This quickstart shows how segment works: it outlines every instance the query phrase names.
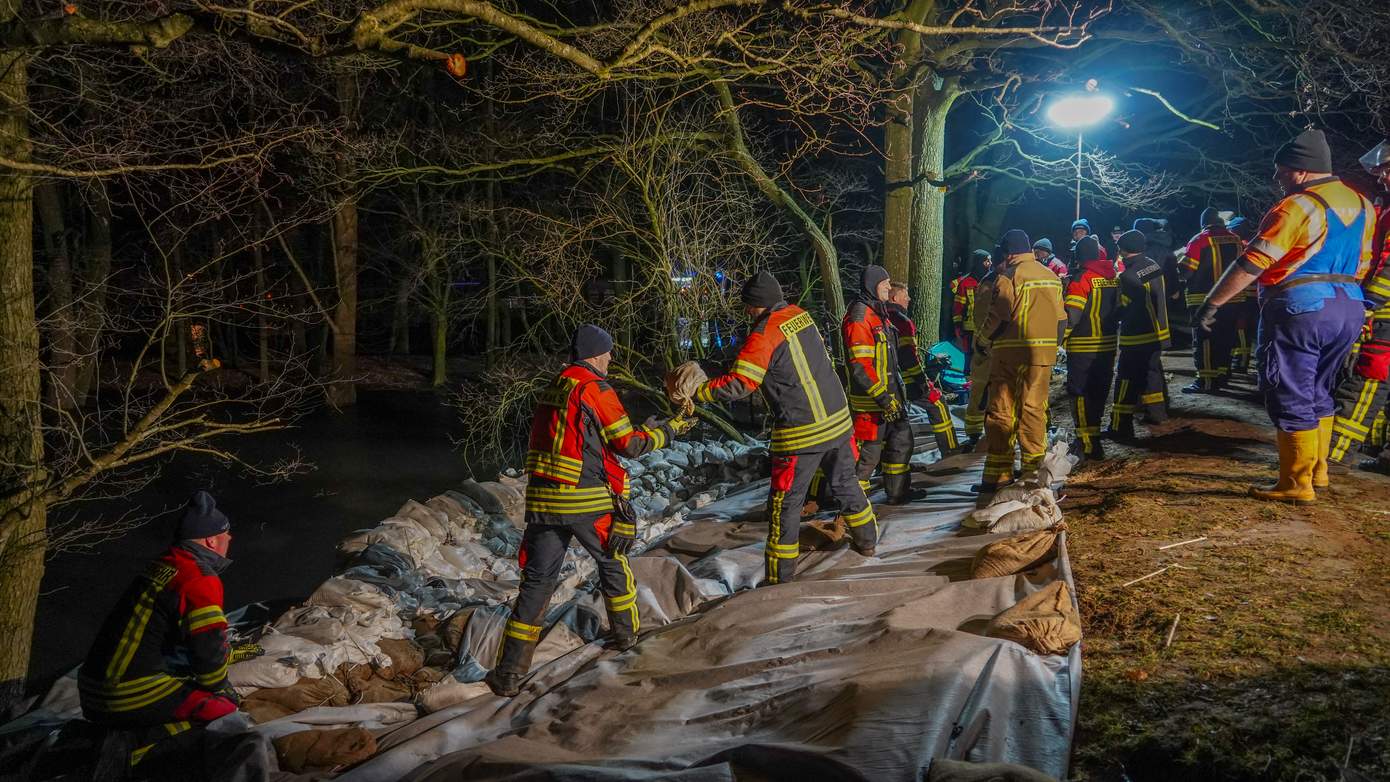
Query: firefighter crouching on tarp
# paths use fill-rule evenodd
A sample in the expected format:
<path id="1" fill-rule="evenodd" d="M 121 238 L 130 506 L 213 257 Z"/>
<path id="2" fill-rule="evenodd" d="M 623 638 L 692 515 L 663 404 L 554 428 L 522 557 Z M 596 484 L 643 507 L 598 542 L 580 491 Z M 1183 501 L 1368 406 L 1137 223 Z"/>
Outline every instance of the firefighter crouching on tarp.
<path id="1" fill-rule="evenodd" d="M 195 492 L 179 521 L 175 544 L 151 563 L 147 571 L 132 582 L 102 625 L 78 676 L 83 717 L 95 724 L 138 732 L 129 764 L 145 769 L 175 761 L 183 741 L 169 740 L 237 710 L 237 699 L 226 679 L 229 660 L 228 624 L 223 611 L 223 585 L 218 575 L 231 563 L 226 557 L 231 539 L 229 520 L 206 491 Z M 191 679 L 171 674 L 166 657 L 179 649 L 188 653 L 193 675 Z"/>
<path id="2" fill-rule="evenodd" d="M 1337 410 L 1328 458 L 1331 463 L 1352 467 L 1358 450 L 1368 437 L 1377 413 L 1384 409 L 1390 389 L 1390 301 L 1390 265 L 1387 261 L 1387 234 L 1390 230 L 1390 211 L 1382 205 L 1379 210 L 1372 246 L 1371 267 L 1363 278 L 1362 289 L 1369 312 L 1356 359 L 1348 375 L 1338 386 L 1335 396 Z M 1385 190 L 1390 191 L 1390 141 L 1385 141 L 1362 156 L 1360 163 L 1374 176 Z M 1365 466 L 1380 471 L 1386 471 L 1386 458 L 1383 452 L 1380 457 Z"/>
<path id="3" fill-rule="evenodd" d="M 867 491 L 874 468 L 881 467 L 886 501 L 891 506 L 909 501 L 910 463 L 914 442 L 906 414 L 906 389 L 897 364 L 897 335 L 889 320 L 887 306 L 892 284 L 884 267 L 869 264 L 862 273 L 859 295 L 846 311 L 842 323 L 845 357 L 845 369 L 850 409 L 853 415 L 854 438 L 859 450 L 857 473 L 860 485 Z"/>
<path id="4" fill-rule="evenodd" d="M 767 510 L 769 530 L 765 553 L 766 585 L 792 581 L 799 552 L 800 516 L 816 469 L 824 469 L 831 495 L 840 502 L 841 514 L 850 531 L 853 549 L 864 556 L 874 556 L 878 533 L 874 512 L 856 477 L 857 452 L 852 437 L 852 422 L 845 393 L 815 323 L 807 311 L 786 302 L 775 278 L 764 270 L 747 282 L 742 291 L 743 304 L 753 326 L 729 373 L 702 384 L 694 396 L 699 402 L 727 402 L 742 399 L 761 387 L 774 419 L 771 437 L 771 483 Z"/>
<path id="5" fill-rule="evenodd" d="M 655 427 L 633 426 L 615 390 L 605 381 L 614 345 L 610 335 L 597 326 L 584 325 L 573 334 L 569 364 L 540 395 L 533 419 L 526 465 L 528 477 L 525 495 L 526 525 L 519 554 L 522 577 L 520 590 L 505 628 L 497 663 L 484 680 L 496 695 L 509 697 L 518 693 L 540 639 L 544 612 L 558 583 L 567 546 L 576 539 L 595 561 L 610 624 L 611 645 L 624 650 L 635 644 L 640 627 L 635 580 L 626 556 L 637 535 L 636 521 L 630 512 L 628 476 L 616 456 L 633 458 L 667 445 L 674 435 L 689 431 L 695 421 L 679 416 Z"/>
<path id="6" fill-rule="evenodd" d="M 1360 282 L 1370 263 L 1374 228 L 1373 205 L 1332 175 L 1331 153 L 1322 130 L 1305 131 L 1275 154 L 1275 179 L 1287 195 L 1264 218 L 1257 236 L 1208 296 L 1199 313 L 1199 327 L 1210 331 L 1216 326 L 1219 308 L 1258 278 L 1261 315 L 1258 336 L 1260 362 L 1259 381 L 1269 415 L 1276 426 L 1280 458 L 1279 481 L 1270 489 L 1251 487 L 1255 498 L 1298 503 L 1314 501 L 1316 488 L 1328 485 L 1327 461 L 1332 435 L 1335 406 L 1333 392 L 1341 366 L 1359 333 L 1367 311 Z"/>
<path id="7" fill-rule="evenodd" d="M 985 430 L 988 449 L 978 501 L 981 507 L 988 505 L 997 489 L 1012 482 L 1015 446 L 1020 447 L 1023 477 L 1035 475 L 1045 454 L 1047 441 L 1046 425 L 1050 380 L 1066 318 L 1061 280 L 1035 259 L 1027 234 L 1015 228 L 1005 233 L 1000 243 L 1002 260 L 997 269 L 987 317 L 976 336 L 977 350 L 989 356 L 990 368 Z"/>
<path id="8" fill-rule="evenodd" d="M 891 324 L 897 333 L 897 354 L 898 364 L 907 392 L 908 399 L 918 401 L 926 410 L 942 458 L 954 453 L 959 449 L 954 424 L 942 393 L 926 375 L 919 346 L 916 325 L 907 312 L 912 300 L 906 283 L 892 282 L 887 307 Z"/>

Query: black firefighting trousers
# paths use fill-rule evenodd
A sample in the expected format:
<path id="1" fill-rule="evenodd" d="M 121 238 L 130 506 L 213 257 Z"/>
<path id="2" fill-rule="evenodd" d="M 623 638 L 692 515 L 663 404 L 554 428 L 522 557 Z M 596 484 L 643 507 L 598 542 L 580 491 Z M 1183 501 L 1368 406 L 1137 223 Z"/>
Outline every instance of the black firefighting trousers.
<path id="1" fill-rule="evenodd" d="M 766 584 L 775 584 L 793 581 L 799 550 L 800 517 L 812 481 L 818 470 L 823 471 L 829 492 L 840 504 L 841 512 L 856 546 L 862 549 L 876 545 L 878 534 L 876 516 L 863 488 L 856 476 L 857 449 L 853 440 L 848 435 L 824 451 L 796 454 L 774 454 L 771 459 L 771 480 L 768 508 L 769 532 L 766 547 Z"/>
<path id="2" fill-rule="evenodd" d="M 915 446 L 910 425 L 905 417 L 893 422 L 884 421 L 882 413 L 854 413 L 854 437 L 858 445 L 858 456 L 856 468 L 858 483 L 865 493 L 869 492 L 870 479 L 876 467 L 882 470 L 884 488 L 889 504 L 902 502 L 906 498 L 910 481 L 910 460 Z"/>
<path id="3" fill-rule="evenodd" d="M 1100 450 L 1099 440 L 1105 406 L 1112 387 L 1116 357 L 1115 352 L 1089 353 L 1068 351 L 1066 391 L 1071 399 L 1071 406 L 1076 432 L 1084 450 L 1089 454 L 1097 454 Z"/>
<path id="4" fill-rule="evenodd" d="M 1371 339 L 1361 344 L 1347 376 L 1340 382 L 1334 395 L 1337 407 L 1328 459 L 1342 462 L 1355 455 L 1361 444 L 1367 440 L 1377 413 L 1385 407 L 1390 390 L 1387 378 L 1390 374 L 1390 323 L 1378 321 L 1373 324 Z"/>
<path id="5" fill-rule="evenodd" d="M 1115 399 L 1112 408 L 1111 431 L 1127 436 L 1133 433 L 1135 414 L 1142 412 L 1147 423 L 1161 423 L 1167 420 L 1168 395 L 1161 360 L 1161 347 L 1157 344 L 1136 346 L 1122 346 L 1119 350 Z"/>
<path id="6" fill-rule="evenodd" d="M 519 555 L 522 574 L 520 590 L 505 628 L 496 668 L 501 673 L 523 674 L 528 671 L 543 628 L 544 612 L 559 582 L 560 569 L 568 546 L 574 538 L 596 562 L 600 589 L 604 597 L 611 630 L 615 636 L 635 635 L 640 629 L 635 581 L 626 556 L 608 554 L 607 539 L 612 517 L 609 513 L 592 522 L 558 525 L 530 523 L 525 530 Z"/>
<path id="7" fill-rule="evenodd" d="M 1196 326 L 1198 308 L 1192 309 L 1194 363 L 1198 385 L 1204 390 L 1211 391 L 1224 386 L 1231 373 L 1233 352 L 1239 345 L 1239 321 L 1243 313 L 1238 305 L 1218 309 L 1216 322 L 1210 333 Z"/>

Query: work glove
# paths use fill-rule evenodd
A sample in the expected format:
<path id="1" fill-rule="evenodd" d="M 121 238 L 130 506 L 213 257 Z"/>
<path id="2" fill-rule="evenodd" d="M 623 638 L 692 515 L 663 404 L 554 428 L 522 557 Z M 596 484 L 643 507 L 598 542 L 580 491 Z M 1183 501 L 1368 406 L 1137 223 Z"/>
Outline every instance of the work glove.
<path id="1" fill-rule="evenodd" d="M 1203 302 L 1196 315 L 1194 326 L 1204 333 L 1209 334 L 1213 331 L 1217 318 L 1219 306 L 1212 303 L 1208 300 Z"/>
<path id="2" fill-rule="evenodd" d="M 886 422 L 895 422 L 901 420 L 904 415 L 904 408 L 896 396 L 890 396 L 889 404 L 882 414 L 883 418 Z"/>
<path id="3" fill-rule="evenodd" d="M 637 534 L 636 524 L 619 520 L 615 517 L 611 523 L 608 535 L 607 546 L 608 553 L 613 556 L 626 556 L 636 542 Z"/>
<path id="4" fill-rule="evenodd" d="M 684 413 L 680 413 L 669 419 L 667 423 L 674 435 L 682 435 L 692 430 L 699 420 Z"/>
<path id="5" fill-rule="evenodd" d="M 264 648 L 255 643 L 241 643 L 231 647 L 228 660 L 229 664 L 233 664 L 239 662 L 261 656 L 265 653 Z"/>

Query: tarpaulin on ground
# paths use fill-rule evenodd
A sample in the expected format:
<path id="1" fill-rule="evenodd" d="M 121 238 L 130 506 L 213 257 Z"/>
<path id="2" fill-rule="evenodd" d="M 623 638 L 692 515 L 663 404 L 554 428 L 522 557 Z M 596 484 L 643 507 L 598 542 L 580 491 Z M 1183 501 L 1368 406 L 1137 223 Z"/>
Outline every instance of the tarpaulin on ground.
<path id="1" fill-rule="evenodd" d="M 714 504 L 634 561 L 645 633 L 636 648 L 620 653 L 587 643 L 539 667 L 516 699 L 480 694 L 377 736 L 378 755 L 343 775 L 348 780 L 567 779 L 693 779 L 782 778 L 916 780 L 935 757 L 1027 765 L 1060 778 L 1065 775 L 1079 687 L 1079 645 L 1064 655 L 1038 655 L 1015 642 L 983 635 L 990 619 L 1059 579 L 1072 586 L 1064 534 L 1058 538 L 1055 557 L 1022 574 L 971 580 L 971 564 L 980 547 L 1008 536 L 963 531 L 959 523 L 974 507 L 968 485 L 978 479 L 979 457 L 962 456 L 934 465 L 915 482 L 930 489 L 927 500 L 896 509 L 879 506 L 882 534 L 876 559 L 866 559 L 845 548 L 803 552 L 795 583 L 748 590 L 761 579 L 766 528 L 760 512 L 766 481 Z"/>

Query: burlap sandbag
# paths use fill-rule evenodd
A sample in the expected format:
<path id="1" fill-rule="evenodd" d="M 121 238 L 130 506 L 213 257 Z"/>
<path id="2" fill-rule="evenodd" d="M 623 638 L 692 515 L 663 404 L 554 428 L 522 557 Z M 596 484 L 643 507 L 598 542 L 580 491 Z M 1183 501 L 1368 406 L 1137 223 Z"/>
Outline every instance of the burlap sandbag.
<path id="1" fill-rule="evenodd" d="M 991 543 L 981 548 L 974 557 L 971 569 L 971 578 L 986 578 L 1013 575 L 1024 571 L 1031 565 L 1051 556 L 1059 533 L 1063 527 L 1060 525 L 1012 537 Z"/>
<path id="2" fill-rule="evenodd" d="M 1062 521 L 1062 514 L 1051 491 L 1044 489 L 1037 489 L 1027 494 L 1023 501 L 1026 506 L 1004 514 L 988 529 L 992 532 L 1001 533 L 1022 532 L 1047 528 L 1055 525 Z"/>
<path id="3" fill-rule="evenodd" d="M 695 393 L 701 385 L 708 381 L 708 377 L 698 363 L 694 361 L 688 361 L 672 369 L 665 377 L 664 384 L 667 396 L 686 415 L 693 415 Z"/>
<path id="4" fill-rule="evenodd" d="M 365 728 L 354 728 L 302 731 L 283 736 L 273 741 L 282 770 L 298 773 L 316 769 L 333 769 L 361 762 L 377 753 L 376 739 Z"/>
<path id="5" fill-rule="evenodd" d="M 413 641 L 408 639 L 382 639 L 378 641 L 378 646 L 391 660 L 390 670 L 382 673 L 384 678 L 393 678 L 397 676 L 411 676 L 424 665 L 424 653 L 422 648 Z"/>
<path id="6" fill-rule="evenodd" d="M 937 758 L 932 761 L 925 782 L 1057 782 L 1054 778 L 1036 770 L 1023 766 L 1005 763 L 978 763 Z"/>
<path id="7" fill-rule="evenodd" d="M 304 678 L 289 687 L 260 689 L 243 699 L 242 708 L 258 723 L 262 723 L 318 706 L 343 706 L 349 703 L 349 693 L 344 684 L 332 675 L 319 678 Z"/>
<path id="8" fill-rule="evenodd" d="M 1047 587 L 1026 597 L 1013 606 L 994 617 L 985 629 L 986 636 L 1014 641 L 1039 654 L 1063 654 L 1081 638 L 1081 626 L 1069 590 L 1064 581 L 1057 581 Z"/>

